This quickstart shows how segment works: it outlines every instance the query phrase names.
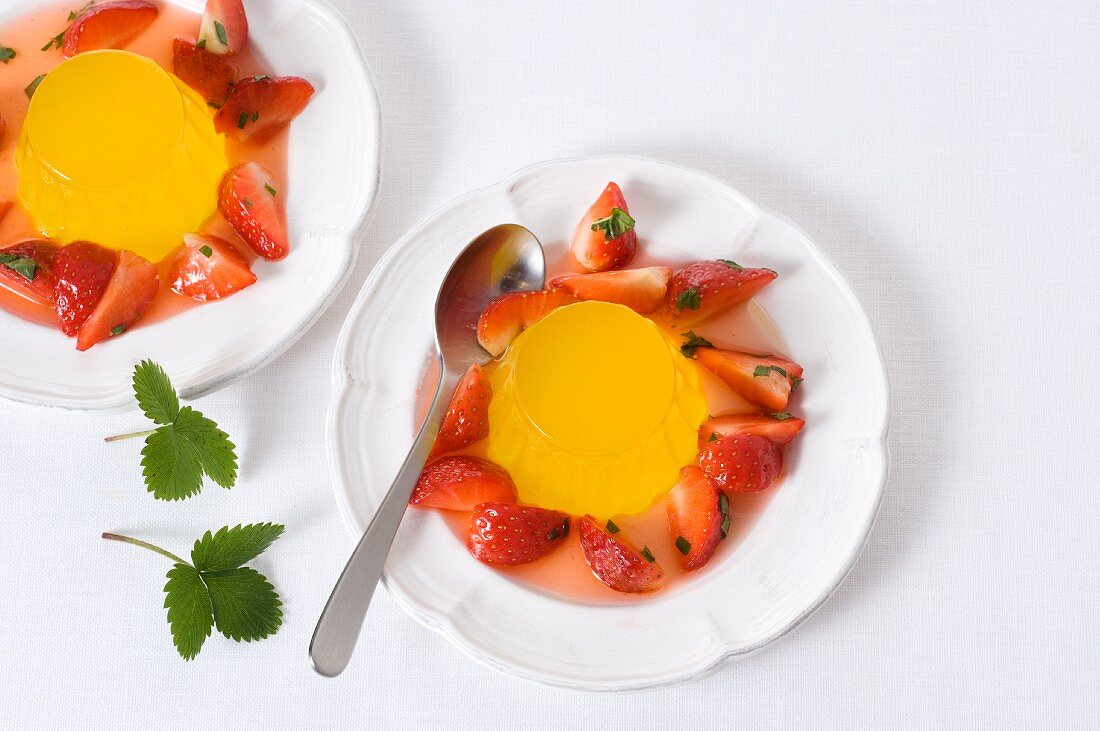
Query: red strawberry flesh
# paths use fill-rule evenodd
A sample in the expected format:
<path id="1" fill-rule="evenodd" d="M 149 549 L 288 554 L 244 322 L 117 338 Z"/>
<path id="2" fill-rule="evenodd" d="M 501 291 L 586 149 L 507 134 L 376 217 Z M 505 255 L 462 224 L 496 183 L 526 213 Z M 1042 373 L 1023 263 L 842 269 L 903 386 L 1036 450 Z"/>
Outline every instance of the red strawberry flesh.
<path id="1" fill-rule="evenodd" d="M 287 235 L 277 189 L 271 172 L 257 163 L 246 163 L 229 170 L 224 177 L 220 186 L 218 206 L 221 214 L 239 236 L 259 255 L 268 260 L 277 260 L 285 257 L 289 249 Z"/>
<path id="2" fill-rule="evenodd" d="M 299 77 L 285 77 L 256 76 L 242 79 L 236 83 L 225 102 L 214 116 L 215 129 L 220 133 L 230 135 L 239 141 L 260 144 L 269 140 L 304 110 L 314 92 L 314 87 L 307 81 Z"/>
<path id="3" fill-rule="evenodd" d="M 773 270 L 743 268 L 730 260 L 698 261 L 676 272 L 669 283 L 666 299 L 666 310 L 676 328 L 688 327 L 703 322 L 727 311 L 734 306 L 749 299 L 778 277 Z"/>
<path id="4" fill-rule="evenodd" d="M 773 412 L 782 412 L 786 409 L 790 393 L 801 380 L 803 373 L 801 366 L 785 358 L 769 355 L 758 355 L 709 347 L 700 347 L 695 350 L 695 357 L 699 363 L 743 397 Z"/>
<path id="5" fill-rule="evenodd" d="M 218 55 L 233 55 L 239 53 L 247 46 L 248 32 L 248 23 L 242 0 L 207 0 L 202 18 L 200 22 L 199 39 L 198 43 L 207 50 Z"/>
<path id="6" fill-rule="evenodd" d="M 637 237 L 624 195 L 615 182 L 609 182 L 599 197 L 586 212 L 574 231 L 570 245 L 570 250 L 573 257 L 582 268 L 590 272 L 600 272 L 624 266 L 634 258 L 637 247 Z"/>
<path id="7" fill-rule="evenodd" d="M 723 536 L 722 525 L 726 517 L 721 510 L 723 501 L 716 487 L 697 466 L 687 466 L 681 470 L 679 480 L 669 493 L 667 504 L 670 533 L 684 570 L 694 570 L 700 568 L 710 560 Z"/>
<path id="8" fill-rule="evenodd" d="M 667 286 L 672 273 L 670 268 L 662 266 L 642 268 L 557 277 L 550 282 L 550 288 L 564 290 L 583 300 L 595 300 L 625 305 L 641 314 L 653 312 L 664 302 Z"/>
<path id="9" fill-rule="evenodd" d="M 626 593 L 639 593 L 657 590 L 663 585 L 665 578 L 663 570 L 653 561 L 649 560 L 643 552 L 631 545 L 621 532 L 613 535 L 600 527 L 592 516 L 587 515 L 578 521 L 578 530 L 584 557 L 594 575 L 613 590 Z"/>
<path id="10" fill-rule="evenodd" d="M 123 48 L 135 39 L 155 21 L 159 13 L 157 6 L 146 0 L 114 0 L 94 4 L 74 19 L 65 33 L 62 42 L 62 54 L 67 58 L 82 52 L 100 49 Z"/>
<path id="11" fill-rule="evenodd" d="M 12 244 L 0 250 L 0 277 L 10 286 L 36 303 L 51 307 L 55 304 L 56 282 L 54 271 L 54 262 L 58 249 L 52 242 L 41 239 L 33 239 Z"/>
<path id="12" fill-rule="evenodd" d="M 185 245 L 178 251 L 172 263 L 169 275 L 171 289 L 177 293 L 202 302 L 224 298 L 255 283 L 256 279 L 246 258 L 229 242 L 217 236 L 202 234 L 185 234 L 184 239 Z"/>
<path id="13" fill-rule="evenodd" d="M 482 367 L 475 364 L 469 368 L 456 388 L 442 422 L 433 452 L 439 454 L 460 450 L 485 438 L 489 432 L 488 411 L 492 393 L 488 377 Z"/>
<path id="14" fill-rule="evenodd" d="M 486 563 L 497 565 L 518 565 L 531 562 L 547 555 L 563 542 L 570 529 L 570 517 L 564 513 L 546 509 L 503 502 L 488 502 L 477 506 L 472 513 L 468 541 L 468 549 L 475 558 Z"/>
<path id="15" fill-rule="evenodd" d="M 409 503 L 421 507 L 429 507 L 448 510 L 471 511 L 482 503 L 513 503 L 516 498 L 515 485 L 505 469 L 487 460 L 463 455 L 442 457 L 428 464 L 421 473 Z"/>
<path id="16" fill-rule="evenodd" d="M 118 253 L 91 242 L 79 241 L 68 244 L 57 251 L 54 261 L 55 291 L 55 303 L 60 327 L 66 335 L 75 336 L 97 305 L 107 287 L 118 261 Z"/>
<path id="17" fill-rule="evenodd" d="M 104 340 L 122 334 L 146 313 L 158 289 L 159 280 L 156 266 L 134 253 L 124 250 L 119 253 L 118 264 L 98 304 L 78 331 L 77 349 L 83 351 Z"/>
<path id="18" fill-rule="evenodd" d="M 698 457 L 698 463 L 703 472 L 716 488 L 733 493 L 750 493 L 762 491 L 770 487 L 779 476 L 782 468 L 782 457 L 781 448 L 764 437 L 742 434 L 734 434 L 705 445 Z"/>
<path id="19" fill-rule="evenodd" d="M 734 434 L 747 434 L 766 438 L 778 445 L 786 445 L 801 431 L 805 424 L 805 420 L 783 413 L 771 414 L 734 414 L 712 417 L 703 422 L 699 429 L 699 448 L 722 437 Z"/>
<path id="20" fill-rule="evenodd" d="M 480 316 L 477 327 L 478 339 L 483 348 L 495 357 L 501 355 L 516 336 L 525 329 L 558 307 L 580 301 L 568 292 L 557 290 L 543 290 L 534 292 L 515 292 L 504 294 L 490 302 Z"/>
<path id="21" fill-rule="evenodd" d="M 207 101 L 216 105 L 223 104 L 229 94 L 237 75 L 236 68 L 223 57 L 195 45 L 184 38 L 175 38 L 173 42 L 173 72 L 190 87 L 196 91 Z"/>

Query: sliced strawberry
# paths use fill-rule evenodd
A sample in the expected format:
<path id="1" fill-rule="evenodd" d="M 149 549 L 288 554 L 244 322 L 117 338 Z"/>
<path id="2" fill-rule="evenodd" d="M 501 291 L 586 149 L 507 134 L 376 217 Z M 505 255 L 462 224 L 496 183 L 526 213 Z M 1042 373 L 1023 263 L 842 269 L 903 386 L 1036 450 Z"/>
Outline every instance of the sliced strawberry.
<path id="1" fill-rule="evenodd" d="M 570 245 L 570 250 L 575 260 L 588 272 L 606 271 L 626 265 L 634 258 L 637 247 L 637 237 L 634 229 L 635 221 L 629 214 L 625 198 L 616 182 L 609 182 L 595 203 L 589 208 L 576 227 Z"/>
<path id="2" fill-rule="evenodd" d="M 177 37 L 173 42 L 173 73 L 189 86 L 196 91 L 208 102 L 216 106 L 222 105 L 228 96 L 236 78 L 237 72 L 236 68 L 222 56 L 213 53 L 203 48 L 198 47 L 186 39 Z"/>
<path id="3" fill-rule="evenodd" d="M 675 327 L 686 327 L 705 321 L 726 311 L 737 304 L 748 300 L 778 276 L 773 270 L 760 268 L 752 269 L 744 268 L 730 260 L 716 260 L 696 262 L 676 272 L 670 281 L 666 297 L 666 308 Z"/>
<path id="4" fill-rule="evenodd" d="M 733 434 L 706 445 L 698 455 L 698 463 L 704 474 L 717 488 L 727 492 L 740 493 L 758 492 L 770 487 L 780 474 L 782 465 L 782 448 L 764 437 L 741 434 Z"/>
<path id="5" fill-rule="evenodd" d="M 60 327 L 66 335 L 74 336 L 98 304 L 112 276 L 118 260 L 118 253 L 88 241 L 77 241 L 69 244 L 59 249 L 55 256 L 53 268 L 55 279 L 55 303 Z"/>
<path id="6" fill-rule="evenodd" d="M 159 279 L 156 266 L 134 253 L 124 250 L 119 253 L 118 264 L 98 304 L 78 331 L 77 350 L 83 351 L 104 340 L 122 334 L 146 313 L 158 289 Z"/>
<path id="7" fill-rule="evenodd" d="M 288 240 L 278 195 L 271 172 L 257 163 L 246 163 L 229 170 L 224 177 L 220 186 L 218 206 L 222 215 L 238 235 L 258 254 L 268 260 L 284 259 L 288 252 Z"/>
<path id="8" fill-rule="evenodd" d="M 46 306 L 54 306 L 56 281 L 54 273 L 54 262 L 58 248 L 52 242 L 41 239 L 34 239 L 15 243 L 0 250 L 0 278 L 33 301 Z"/>
<path id="9" fill-rule="evenodd" d="M 728 518 L 728 501 L 707 478 L 699 467 L 692 465 L 681 469 L 679 480 L 669 493 L 667 505 L 670 533 L 679 554 L 681 563 L 685 570 L 698 569 L 708 562 L 724 535 L 722 528 Z"/>
<path id="10" fill-rule="evenodd" d="M 718 349 L 711 347 L 698 347 L 695 351 L 695 358 L 705 367 L 741 396 L 774 412 L 781 412 L 786 408 L 790 392 L 802 382 L 803 367 L 791 361 L 780 357 L 768 355 L 757 355 L 736 351 Z"/>
<path id="11" fill-rule="evenodd" d="M 218 55 L 233 55 L 239 53 L 247 46 L 248 32 L 248 23 L 242 0 L 207 0 L 200 24 L 198 46 Z"/>
<path id="12" fill-rule="evenodd" d="M 570 529 L 570 517 L 564 513 L 556 511 L 504 502 L 489 502 L 478 505 L 473 511 L 468 539 L 468 548 L 474 557 L 486 563 L 498 565 L 517 565 L 531 562 L 546 555 L 563 542 Z"/>
<path id="13" fill-rule="evenodd" d="M 157 5 L 147 0 L 113 0 L 108 2 L 94 4 L 74 19 L 64 35 L 62 43 L 62 54 L 67 58 L 82 52 L 100 49 L 123 48 L 135 39 L 155 21 L 159 13 Z"/>
<path id="14" fill-rule="evenodd" d="M 201 302 L 223 298 L 255 283 L 256 279 L 247 260 L 234 246 L 224 239 L 211 235 L 190 233 L 184 235 L 184 246 L 177 253 L 171 267 L 169 277 L 173 291 Z"/>
<path id="15" fill-rule="evenodd" d="M 743 413 L 712 417 L 703 422 L 699 428 L 699 444 L 700 448 L 723 437 L 733 434 L 747 434 L 766 438 L 778 445 L 786 445 L 801 431 L 805 424 L 804 420 L 785 413 L 776 412 L 771 414 L 747 414 Z"/>
<path id="16" fill-rule="evenodd" d="M 513 482 L 506 470 L 490 461 L 470 456 L 458 455 L 442 457 L 428 464 L 421 473 L 410 500 L 412 505 L 450 510 L 471 511 L 482 503 L 511 503 L 516 501 L 516 490 Z"/>
<path id="17" fill-rule="evenodd" d="M 560 290 L 543 290 L 534 292 L 513 292 L 502 295 L 493 300 L 482 313 L 477 324 L 478 340 L 483 348 L 495 357 L 501 355 L 516 336 L 525 329 L 558 307 L 580 301 L 568 292 Z"/>
<path id="18" fill-rule="evenodd" d="M 254 76 L 245 78 L 236 83 L 225 102 L 215 115 L 214 122 L 217 132 L 229 135 L 242 142 L 264 143 L 290 122 L 305 108 L 314 92 L 314 87 L 307 81 L 299 77 Z"/>
<path id="19" fill-rule="evenodd" d="M 568 292 L 557 289 L 544 289 L 536 292 L 509 292 L 490 302 L 477 320 L 477 342 L 494 356 L 502 354 L 517 335 L 548 315 L 551 311 L 579 301 Z"/>
<path id="20" fill-rule="evenodd" d="M 566 291 L 583 300 L 594 300 L 622 304 L 641 314 L 652 312 L 660 306 L 664 300 L 667 286 L 672 273 L 670 268 L 662 266 L 556 277 L 549 287 Z"/>
<path id="21" fill-rule="evenodd" d="M 456 451 L 475 443 L 489 435 L 488 408 L 493 393 L 488 377 L 481 366 L 475 364 L 468 369 L 452 395 L 447 412 L 444 416 L 432 454 L 439 454 Z"/>
<path id="22" fill-rule="evenodd" d="M 587 515 L 578 521 L 579 536 L 585 559 L 595 576 L 615 591 L 630 593 L 650 592 L 658 589 L 664 584 L 665 574 L 645 546 L 640 552 L 621 533 L 611 534 L 599 525 L 592 516 Z"/>

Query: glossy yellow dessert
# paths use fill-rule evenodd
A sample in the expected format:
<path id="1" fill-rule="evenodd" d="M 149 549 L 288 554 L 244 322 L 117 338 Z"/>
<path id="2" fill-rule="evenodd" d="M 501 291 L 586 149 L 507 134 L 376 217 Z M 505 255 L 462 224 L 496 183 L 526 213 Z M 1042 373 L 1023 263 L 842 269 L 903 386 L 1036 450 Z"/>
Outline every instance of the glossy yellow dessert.
<path id="1" fill-rule="evenodd" d="M 215 132 L 209 106 L 193 91 L 150 59 L 123 50 L 101 50 L 77 54 L 48 72 L 34 93 L 20 137 L 16 160 L 19 171 L 19 198 L 44 236 L 64 244 L 82 238 L 120 249 L 128 249 L 156 262 L 179 245 L 184 233 L 197 230 L 216 209 L 218 184 L 228 165 L 222 136 Z"/>
<path id="2" fill-rule="evenodd" d="M 697 452 L 697 430 L 708 411 L 694 367 L 655 324 L 624 306 L 589 300 L 559 308 L 521 333 L 492 371 L 493 396 L 489 412 L 488 458 L 508 470 L 515 482 L 521 502 L 578 515 L 589 514 L 601 517 L 642 512 L 675 483 L 680 468 L 693 460 Z"/>

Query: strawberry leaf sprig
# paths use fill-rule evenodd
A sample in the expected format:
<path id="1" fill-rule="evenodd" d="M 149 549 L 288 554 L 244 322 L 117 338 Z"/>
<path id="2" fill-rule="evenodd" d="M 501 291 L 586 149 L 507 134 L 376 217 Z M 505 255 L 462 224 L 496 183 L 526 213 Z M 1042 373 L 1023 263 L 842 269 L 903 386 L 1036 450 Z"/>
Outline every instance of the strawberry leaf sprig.
<path id="1" fill-rule="evenodd" d="M 166 577 L 164 604 L 175 648 L 186 661 L 197 655 L 214 627 L 229 640 L 251 642 L 266 638 L 278 630 L 282 622 L 281 598 L 264 575 L 244 564 L 256 558 L 282 535 L 285 526 L 269 523 L 220 528 L 215 534 L 208 531 L 193 545 L 190 562 L 164 549 L 141 540 L 112 533 L 103 533 L 103 539 L 125 542 L 157 553 L 174 562 Z"/>
<path id="2" fill-rule="evenodd" d="M 238 463 L 235 446 L 215 422 L 189 406 L 181 406 L 178 396 L 163 368 L 152 361 L 144 360 L 134 368 L 133 386 L 138 405 L 147 418 L 157 424 L 157 428 L 107 438 L 108 443 L 128 438 L 145 437 L 141 463 L 146 486 L 155 498 L 168 501 L 181 500 L 197 494 L 201 489 L 204 475 L 226 489 L 233 487 L 237 477 Z"/>

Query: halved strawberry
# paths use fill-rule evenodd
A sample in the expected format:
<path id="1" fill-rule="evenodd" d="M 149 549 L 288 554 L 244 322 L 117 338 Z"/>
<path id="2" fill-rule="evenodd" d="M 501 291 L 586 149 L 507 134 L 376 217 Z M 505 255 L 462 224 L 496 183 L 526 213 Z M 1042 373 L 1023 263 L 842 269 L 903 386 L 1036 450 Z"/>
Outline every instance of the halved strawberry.
<path id="1" fill-rule="evenodd" d="M 492 394 L 490 382 L 482 367 L 475 364 L 468 369 L 452 395 L 447 412 L 444 416 L 433 450 L 433 455 L 456 451 L 475 443 L 489 435 L 488 409 Z"/>
<path id="2" fill-rule="evenodd" d="M 200 24 L 198 46 L 218 55 L 233 55 L 239 53 L 247 46 L 248 32 L 247 18 L 243 5 L 243 0 L 207 0 Z"/>
<path id="3" fill-rule="evenodd" d="M 505 469 L 485 459 L 462 455 L 442 457 L 428 464 L 421 473 L 410 500 L 411 505 L 451 510 L 471 511 L 479 505 L 485 503 L 510 503 L 516 501 L 516 491 L 514 483 Z"/>
<path id="4" fill-rule="evenodd" d="M 743 413 L 726 415 L 709 418 L 700 425 L 698 438 L 700 448 L 730 434 L 747 434 L 766 438 L 778 445 L 786 445 L 804 428 L 805 421 L 784 412 L 777 412 L 769 414 L 753 414 Z"/>
<path id="5" fill-rule="evenodd" d="M 698 569 L 708 562 L 724 535 L 723 524 L 728 531 L 728 499 L 721 495 L 714 485 L 697 466 L 691 465 L 681 469 L 679 480 L 669 493 L 667 504 L 670 534 L 679 553 L 681 564 L 685 570 Z"/>
<path id="6" fill-rule="evenodd" d="M 74 336 L 98 304 L 110 280 L 118 260 L 118 253 L 88 241 L 77 241 L 60 248 L 55 256 L 53 267 L 55 279 L 55 303 L 60 328 L 66 335 Z"/>
<path id="7" fill-rule="evenodd" d="M 0 277 L 31 300 L 43 305 L 52 306 L 55 301 L 55 287 L 54 262 L 58 248 L 52 242 L 42 239 L 34 239 L 15 243 L 0 250 Z"/>
<path id="8" fill-rule="evenodd" d="M 254 76 L 242 79 L 236 83 L 225 102 L 215 115 L 214 124 L 218 132 L 229 135 L 242 142 L 262 143 L 267 141 L 292 120 L 305 108 L 314 92 L 314 87 L 307 81 L 299 77 Z"/>
<path id="9" fill-rule="evenodd" d="M 501 355 L 516 336 L 525 329 L 558 307 L 580 301 L 569 293 L 561 290 L 543 290 L 534 292 L 513 292 L 502 295 L 493 300 L 485 309 L 480 316 L 477 327 L 478 339 L 483 348 L 495 357 Z"/>
<path id="10" fill-rule="evenodd" d="M 288 252 L 287 234 L 279 201 L 271 172 L 257 163 L 246 163 L 229 170 L 225 175 L 220 185 L 218 205 L 221 214 L 239 236 L 258 254 L 268 260 L 284 259 Z"/>
<path id="11" fill-rule="evenodd" d="M 169 277 L 173 291 L 201 302 L 223 298 L 255 283 L 256 277 L 244 256 L 228 241 L 213 235 L 189 233 L 184 235 L 184 245 L 177 253 L 172 264 Z"/>
<path id="12" fill-rule="evenodd" d="M 147 0 L 113 0 L 92 5 L 73 20 L 63 37 L 62 46 L 63 55 L 68 58 L 85 51 L 114 48 L 123 48 L 150 26 L 156 19 L 159 13 L 157 5 Z"/>
<path id="13" fill-rule="evenodd" d="M 646 546 L 639 551 L 620 532 L 613 535 L 600 526 L 592 516 L 587 515 L 578 521 L 578 532 L 585 559 L 595 576 L 615 591 L 633 593 L 647 592 L 659 589 L 664 583 L 665 575 Z"/>
<path id="14" fill-rule="evenodd" d="M 733 434 L 706 445 L 698 456 L 698 464 L 708 479 L 720 490 L 737 493 L 747 493 L 758 492 L 770 487 L 780 474 L 782 466 L 782 448 L 764 437 L 742 434 Z"/>
<path id="15" fill-rule="evenodd" d="M 641 314 L 652 312 L 659 307 L 664 300 L 667 286 L 672 273 L 670 268 L 661 266 L 556 277 L 550 283 L 550 288 L 566 291 L 583 300 L 593 300 L 622 304 Z"/>
<path id="16" fill-rule="evenodd" d="M 570 517 L 564 513 L 556 511 L 504 502 L 487 502 L 477 506 L 472 513 L 468 541 L 468 549 L 474 557 L 486 563 L 498 565 L 517 565 L 531 562 L 546 555 L 563 542 L 570 529 Z"/>
<path id="17" fill-rule="evenodd" d="M 91 314 L 80 328 L 77 337 L 77 350 L 83 351 L 108 338 L 122 334 L 146 313 L 158 289 L 159 279 L 156 266 L 133 252 L 124 250 L 119 252 L 118 264 L 102 297 Z"/>
<path id="18" fill-rule="evenodd" d="M 195 45 L 185 38 L 176 37 L 173 42 L 173 73 L 197 92 L 208 102 L 216 106 L 222 105 L 230 93 L 237 75 L 237 69 L 223 57 Z"/>
<path id="19" fill-rule="evenodd" d="M 733 306 L 749 299 L 778 277 L 777 273 L 769 269 L 757 268 L 744 268 L 731 260 L 698 261 L 676 272 L 669 283 L 666 298 L 666 308 L 674 327 L 687 327 L 704 321 L 725 312 Z"/>
<path id="20" fill-rule="evenodd" d="M 743 397 L 773 412 L 781 412 L 786 408 L 790 392 L 802 382 L 803 367 L 789 360 L 771 355 L 757 355 L 736 351 L 718 349 L 711 347 L 700 347 L 695 350 L 695 357 L 700 363 Z"/>
<path id="21" fill-rule="evenodd" d="M 634 258 L 637 247 L 637 236 L 634 230 L 635 221 L 629 214 L 625 198 L 616 182 L 609 182 L 599 197 L 586 212 L 575 229 L 570 245 L 570 250 L 575 260 L 588 272 L 605 271 L 626 265 Z"/>

